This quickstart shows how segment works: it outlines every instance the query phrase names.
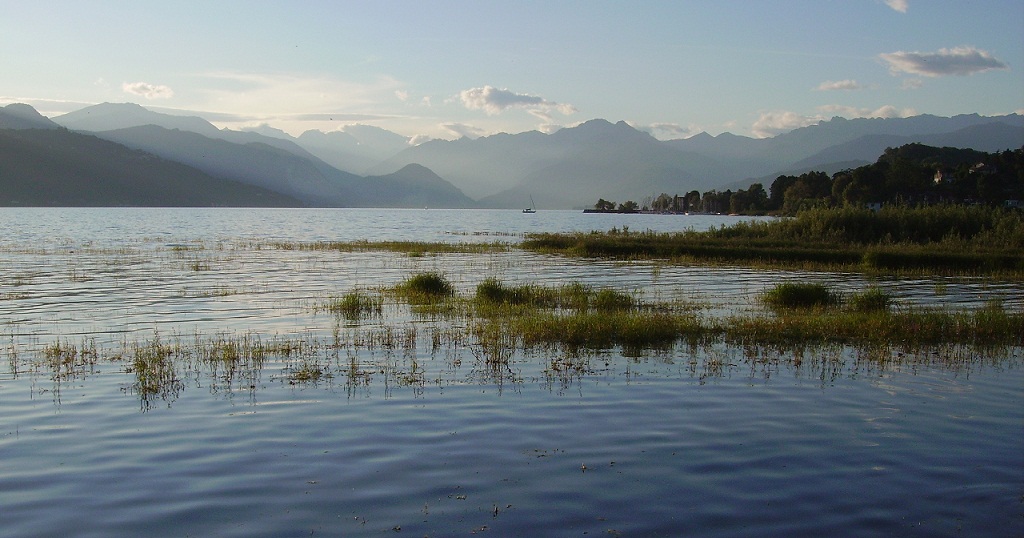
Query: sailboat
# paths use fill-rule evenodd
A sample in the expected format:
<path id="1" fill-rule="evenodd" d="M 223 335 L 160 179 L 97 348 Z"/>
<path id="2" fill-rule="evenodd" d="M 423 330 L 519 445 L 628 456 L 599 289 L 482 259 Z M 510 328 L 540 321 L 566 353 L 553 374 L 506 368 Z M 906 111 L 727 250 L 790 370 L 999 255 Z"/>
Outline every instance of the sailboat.
<path id="1" fill-rule="evenodd" d="M 530 199 L 530 207 L 523 209 L 522 212 L 525 213 L 529 214 L 536 213 L 535 205 L 531 194 Z"/>

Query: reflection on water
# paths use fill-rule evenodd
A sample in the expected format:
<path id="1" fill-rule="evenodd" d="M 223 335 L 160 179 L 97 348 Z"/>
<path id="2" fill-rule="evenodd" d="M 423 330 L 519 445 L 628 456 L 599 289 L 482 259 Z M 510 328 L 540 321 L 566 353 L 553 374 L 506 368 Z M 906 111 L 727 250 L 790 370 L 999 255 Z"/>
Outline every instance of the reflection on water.
<path id="1" fill-rule="evenodd" d="M 279 385 L 301 386 L 305 389 L 344 393 L 348 398 L 393 397 L 396 390 L 423 399 L 428 387 L 478 386 L 517 392 L 529 383 L 560 394 L 570 391 L 585 392 L 592 383 L 632 382 L 653 377 L 690 380 L 702 384 L 730 379 L 744 379 L 748 383 L 766 383 L 778 378 L 818 384 L 823 389 L 834 386 L 839 379 L 877 379 L 896 374 L 935 371 L 966 377 L 981 370 L 1019 367 L 1020 348 L 1009 347 L 980 348 L 962 344 L 935 345 L 910 351 L 897 345 L 852 347 L 834 344 L 800 345 L 785 349 L 770 346 L 680 343 L 651 350 L 590 350 L 557 346 L 522 348 L 514 341 L 480 340 L 473 330 L 454 328 L 444 320 L 400 326 L 379 323 L 367 327 L 335 315 L 332 336 L 320 339 L 309 333 L 299 339 L 265 338 L 253 333 L 162 337 L 158 332 L 145 340 L 122 344 L 119 348 L 101 349 L 90 336 L 78 344 L 65 339 L 44 347 L 42 355 L 7 348 L 8 381 L 29 375 L 34 386 L 43 378 L 50 378 L 54 404 L 60 407 L 62 388 L 70 384 L 78 388 L 85 386 L 89 377 L 111 369 L 127 378 L 120 391 L 137 397 L 144 412 L 158 404 L 169 407 L 190 387 L 204 387 L 213 395 L 233 399 L 242 394 L 249 403 L 256 403 L 260 392 Z"/>
<path id="2" fill-rule="evenodd" d="M 822 345 L 783 348 L 678 343 L 652 350 L 531 347 L 475 334 L 463 319 L 386 301 L 377 314 L 345 318 L 323 310 L 324 304 L 354 289 L 374 292 L 421 271 L 440 271 L 466 296 L 485 278 L 553 286 L 572 281 L 634 293 L 643 301 L 681 302 L 709 317 L 759 311 L 753 296 L 781 280 L 819 280 L 848 293 L 875 284 L 895 295 L 898 304 L 976 308 L 995 298 L 1011 311 L 1024 309 L 1021 285 L 958 279 L 869 280 L 859 275 L 673 266 L 647 262 L 592 262 L 508 251 L 431 253 L 285 249 L 288 242 L 394 239 L 512 241 L 541 222 L 550 231 L 570 231 L 594 222 L 570 212 L 540 212 L 529 222 L 516 212 L 385 212 L 373 210 L 39 210 L 0 211 L 6 235 L 0 241 L 0 521 L 4 536 L 214 535 L 219 536 L 375 535 L 448 536 L 488 532 L 496 536 L 740 536 L 795 535 L 891 536 L 1022 535 L 1024 351 L 1018 347 L 983 349 L 955 344 L 922 348 Z M 593 229 L 679 226 L 682 221 L 631 215 L 639 221 L 594 223 Z"/>

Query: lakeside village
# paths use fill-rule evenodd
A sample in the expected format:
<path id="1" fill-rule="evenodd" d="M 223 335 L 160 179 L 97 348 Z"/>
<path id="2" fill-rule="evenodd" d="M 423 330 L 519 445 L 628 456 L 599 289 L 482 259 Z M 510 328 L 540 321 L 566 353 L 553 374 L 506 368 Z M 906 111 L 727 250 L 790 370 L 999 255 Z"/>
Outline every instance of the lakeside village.
<path id="1" fill-rule="evenodd" d="M 1024 209 L 1024 147 L 991 154 L 968 149 L 936 148 L 919 144 L 909 144 L 898 148 L 888 148 L 876 163 L 840 171 L 830 176 L 823 172 L 807 172 L 797 176 L 780 174 L 766 191 L 762 183 L 753 183 L 747 189 L 701 192 L 694 190 L 682 195 L 663 194 L 646 198 L 641 204 L 631 200 L 618 204 L 601 198 L 592 208 L 584 209 L 585 213 L 717 214 L 754 215 L 792 215 L 805 208 L 852 205 L 877 209 L 890 204 L 913 205 L 954 204 L 1000 206 Z"/>

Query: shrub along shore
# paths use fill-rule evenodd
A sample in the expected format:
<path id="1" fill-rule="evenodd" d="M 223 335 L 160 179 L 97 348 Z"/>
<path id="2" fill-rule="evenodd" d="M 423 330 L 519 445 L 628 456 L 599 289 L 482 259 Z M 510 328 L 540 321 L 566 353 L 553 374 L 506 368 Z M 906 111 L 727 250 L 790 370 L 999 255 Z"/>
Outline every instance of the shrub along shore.
<path id="1" fill-rule="evenodd" d="M 530 234 L 521 246 L 526 250 L 575 256 L 626 259 L 663 259 L 685 263 L 730 263 L 763 266 L 887 273 L 962 275 L 989 275 L 1015 279 L 1024 278 L 1024 212 L 1019 210 L 977 206 L 948 205 L 913 208 L 891 206 L 876 211 L 852 207 L 812 209 L 800 212 L 794 217 L 770 221 L 744 222 L 703 232 L 691 231 L 676 233 L 620 231 L 563 234 L 555 233 Z"/>

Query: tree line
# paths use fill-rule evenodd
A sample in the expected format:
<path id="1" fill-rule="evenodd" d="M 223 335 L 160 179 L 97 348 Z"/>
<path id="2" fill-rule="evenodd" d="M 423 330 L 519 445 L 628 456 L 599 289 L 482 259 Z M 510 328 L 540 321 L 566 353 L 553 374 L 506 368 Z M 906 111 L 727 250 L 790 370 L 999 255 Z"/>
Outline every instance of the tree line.
<path id="1" fill-rule="evenodd" d="M 916 143 L 887 149 L 875 163 L 841 171 L 831 175 L 818 171 L 778 176 L 766 191 L 762 183 L 753 183 L 747 189 L 700 192 L 696 190 L 680 195 L 661 194 L 644 200 L 642 205 L 632 201 L 618 204 L 601 199 L 594 207 L 600 211 L 645 211 L 667 213 L 793 214 L 805 208 L 852 205 L 927 204 L 942 203 L 998 205 L 1020 205 L 1024 199 L 1024 148 L 993 153 L 957 148 L 937 148 Z"/>

